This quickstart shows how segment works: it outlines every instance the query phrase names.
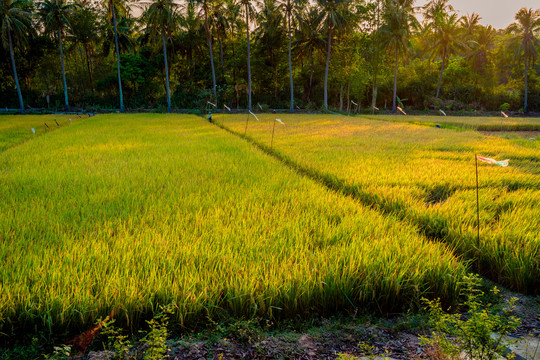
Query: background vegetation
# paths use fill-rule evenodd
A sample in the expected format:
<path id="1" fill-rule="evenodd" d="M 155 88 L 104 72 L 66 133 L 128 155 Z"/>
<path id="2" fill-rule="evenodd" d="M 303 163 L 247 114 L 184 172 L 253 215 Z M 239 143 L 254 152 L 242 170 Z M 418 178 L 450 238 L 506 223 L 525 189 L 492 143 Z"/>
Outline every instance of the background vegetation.
<path id="1" fill-rule="evenodd" d="M 43 2 L 23 0 L 1 0 L 3 45 L 0 49 L 0 106 L 9 108 L 32 107 L 62 109 L 68 106 L 107 109 L 135 109 L 150 108 L 162 110 L 184 108 L 201 109 L 210 101 L 231 107 L 296 108 L 318 109 L 324 106 L 345 111 L 371 108 L 392 109 L 399 105 L 415 109 L 540 111 L 540 70 L 536 61 L 540 26 L 539 11 L 523 9 L 516 14 L 516 22 L 504 30 L 479 25 L 480 13 L 459 18 L 445 0 L 433 0 L 422 8 L 415 8 L 413 0 L 320 0 L 312 2 L 300 0 L 227 0 L 223 1 L 201 0 L 180 1 L 162 0 L 135 2 L 127 0 L 47 0 Z M 17 95 L 17 82 L 21 92 Z"/>

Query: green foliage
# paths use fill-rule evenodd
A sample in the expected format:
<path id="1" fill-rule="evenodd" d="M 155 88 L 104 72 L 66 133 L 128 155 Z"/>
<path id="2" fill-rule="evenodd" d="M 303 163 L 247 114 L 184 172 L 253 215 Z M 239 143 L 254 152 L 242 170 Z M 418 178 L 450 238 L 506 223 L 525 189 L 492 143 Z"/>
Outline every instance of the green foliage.
<path id="1" fill-rule="evenodd" d="M 504 103 L 498 108 L 502 111 L 508 111 L 510 108 L 510 104 L 506 103 Z"/>
<path id="2" fill-rule="evenodd" d="M 144 360 L 160 360 L 166 355 L 169 350 L 167 346 L 168 329 L 168 325 L 170 317 L 174 312 L 175 307 L 172 303 L 166 306 L 160 306 L 160 310 L 151 320 L 147 320 L 147 322 L 149 329 L 142 339 L 145 344 Z"/>
<path id="3" fill-rule="evenodd" d="M 490 360 L 497 358 L 498 354 L 504 353 L 505 346 L 502 342 L 503 336 L 515 331 L 521 321 L 512 314 L 516 297 L 508 300 L 506 306 L 501 309 L 491 303 L 486 303 L 486 296 L 480 288 L 481 280 L 477 275 L 472 274 L 464 278 L 465 284 L 464 292 L 465 300 L 463 304 L 467 310 L 466 314 L 450 314 L 443 311 L 439 299 L 431 300 L 423 299 L 430 317 L 431 323 L 434 330 L 430 338 L 422 337 L 423 343 L 431 345 L 441 349 L 450 356 L 458 356 L 462 350 L 469 359 Z M 500 291 L 495 286 L 491 291 L 494 296 L 498 295 Z"/>
<path id="4" fill-rule="evenodd" d="M 105 350 L 112 350 L 115 355 L 114 359 L 109 360 L 121 360 L 126 358 L 132 345 L 127 335 L 124 335 L 121 328 L 114 326 L 116 320 L 114 319 L 105 323 L 99 333 L 99 337 L 104 340 L 102 340 L 103 346 Z M 95 322 L 100 325 L 101 319 L 99 319 Z"/>
<path id="5" fill-rule="evenodd" d="M 61 346 L 55 346 L 52 354 L 45 354 L 43 355 L 45 359 L 50 360 L 67 360 L 71 359 L 71 346 L 67 345 L 63 345 Z"/>

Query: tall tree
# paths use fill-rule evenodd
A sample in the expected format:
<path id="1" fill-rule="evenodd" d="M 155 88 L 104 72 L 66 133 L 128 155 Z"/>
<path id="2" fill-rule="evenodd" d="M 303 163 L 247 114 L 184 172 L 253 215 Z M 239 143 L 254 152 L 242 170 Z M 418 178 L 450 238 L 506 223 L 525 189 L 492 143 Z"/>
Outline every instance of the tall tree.
<path id="1" fill-rule="evenodd" d="M 230 26 L 229 18 L 227 12 L 227 3 L 222 1 L 212 1 L 212 12 L 213 16 L 211 19 L 211 23 L 217 36 L 218 41 L 219 45 L 220 55 L 220 64 L 221 68 L 222 76 L 224 76 L 224 58 L 223 43 L 227 36 L 227 32 Z"/>
<path id="2" fill-rule="evenodd" d="M 20 7 L 30 3 L 26 0 L 0 0 L 0 28 L 3 47 L 9 50 L 15 83 L 17 91 L 21 113 L 25 113 L 23 100 L 18 78 L 15 61 L 14 48 L 13 44 L 15 40 L 20 45 L 26 43 L 28 37 L 33 31 L 32 21 L 30 13 Z"/>
<path id="3" fill-rule="evenodd" d="M 255 18 L 256 12 L 256 6 L 260 1 L 248 0 L 240 0 L 243 7 L 243 11 L 245 16 L 246 22 L 246 28 L 247 50 L 247 57 L 248 79 L 248 110 L 251 111 L 252 109 L 252 93 L 251 70 L 251 61 L 250 38 L 250 19 Z"/>
<path id="4" fill-rule="evenodd" d="M 438 84 L 436 94 L 436 98 L 439 98 L 443 75 L 445 68 L 447 58 L 448 59 L 453 55 L 467 48 L 467 45 L 461 39 L 458 15 L 454 14 L 445 14 L 445 15 L 438 17 L 433 24 L 433 34 L 432 57 L 440 56 L 442 61 Z"/>
<path id="5" fill-rule="evenodd" d="M 309 84 L 307 90 L 307 100 L 310 101 L 313 84 L 314 62 L 314 55 L 319 55 L 324 50 L 325 42 L 322 36 L 321 31 L 322 31 L 320 21 L 319 12 L 316 7 L 310 7 L 309 9 L 298 14 L 299 27 L 296 34 L 295 49 L 299 57 L 302 58 L 309 56 L 310 66 Z"/>
<path id="6" fill-rule="evenodd" d="M 289 67 L 290 89 L 290 112 L 293 113 L 294 111 L 294 85 L 293 81 L 292 60 L 292 36 L 291 19 L 294 11 L 305 6 L 305 1 L 297 0 L 280 0 L 278 3 L 279 8 L 285 12 L 287 21 L 288 37 L 288 57 Z"/>
<path id="7" fill-rule="evenodd" d="M 78 6 L 74 4 L 70 4 L 65 0 L 46 0 L 39 3 L 39 15 L 44 25 L 46 32 L 56 32 L 58 38 L 59 44 L 64 91 L 65 103 L 66 110 L 69 108 L 67 85 L 64 62 L 62 43 L 62 35 L 66 27 L 70 27 L 70 23 L 68 19 L 71 14 Z"/>
<path id="8" fill-rule="evenodd" d="M 206 35 L 209 50 L 211 67 L 212 75 L 213 87 L 214 103 L 217 104 L 217 88 L 215 71 L 213 55 L 212 42 L 212 38 L 210 30 L 209 21 L 209 14 L 212 8 L 212 1 L 208 0 L 188 0 L 195 4 L 199 7 L 201 12 L 204 19 L 204 27 Z"/>
<path id="9" fill-rule="evenodd" d="M 169 80 L 168 65 L 166 43 L 167 40 L 171 35 L 179 20 L 176 10 L 177 4 L 172 0 L 155 0 L 149 4 L 151 5 L 143 12 L 142 18 L 146 25 L 145 32 L 151 38 L 155 39 L 161 37 L 163 49 L 166 84 L 167 106 L 169 114 L 171 111 L 170 89 Z"/>
<path id="10" fill-rule="evenodd" d="M 538 52 L 537 48 L 540 48 L 540 41 L 537 37 L 540 33 L 540 10 L 522 8 L 516 13 L 515 18 L 516 22 L 510 25 L 506 30 L 513 35 L 512 42 L 517 44 L 516 56 L 519 57 L 523 54 L 525 72 L 524 75 L 524 112 L 527 112 L 528 100 L 528 68 L 533 65 L 536 60 Z"/>
<path id="11" fill-rule="evenodd" d="M 102 0 L 102 6 L 106 9 L 107 15 L 112 21 L 114 29 L 114 34 L 115 46 L 117 62 L 117 70 L 119 91 L 120 109 L 121 112 L 124 112 L 124 106 L 122 84 L 121 76 L 120 59 L 120 51 L 118 41 L 117 17 L 117 13 L 119 9 L 125 14 L 127 12 L 125 4 L 122 0 Z"/>
<path id="12" fill-rule="evenodd" d="M 321 22 L 325 23 L 327 34 L 327 53 L 325 73 L 324 84 L 324 106 L 327 111 L 328 109 L 328 74 L 330 62 L 331 47 L 333 34 L 335 30 L 346 26 L 351 15 L 350 7 L 352 0 L 317 0 L 317 3 L 320 8 L 321 15 Z"/>
<path id="13" fill-rule="evenodd" d="M 478 14 L 474 13 L 470 14 L 466 15 L 468 16 L 462 16 L 461 21 L 461 23 L 467 37 L 472 37 L 479 26 L 479 22 L 481 18 Z"/>
<path id="14" fill-rule="evenodd" d="M 99 26 L 98 13 L 95 8 L 89 6 L 83 5 L 79 2 L 80 7 L 71 17 L 71 29 L 69 38 L 73 44 L 82 46 L 85 54 L 90 88 L 93 89 L 93 77 L 90 58 L 92 52 L 95 44 L 99 41 L 98 24 Z"/>
<path id="15" fill-rule="evenodd" d="M 415 16 L 413 4 L 414 0 L 386 0 L 383 16 L 383 24 L 379 30 L 382 42 L 385 45 L 394 53 L 395 62 L 394 73 L 393 99 L 392 110 L 395 114 L 397 107 L 396 103 L 397 95 L 397 71 L 399 62 L 399 55 L 406 53 L 410 45 L 410 38 L 413 30 L 418 28 L 419 24 Z"/>
<path id="16" fill-rule="evenodd" d="M 473 67 L 474 68 L 483 72 L 488 62 L 488 57 L 489 51 L 494 48 L 494 42 L 497 31 L 490 25 L 486 27 L 479 25 L 476 30 L 474 39 L 471 43 L 471 51 L 465 56 L 470 60 Z"/>

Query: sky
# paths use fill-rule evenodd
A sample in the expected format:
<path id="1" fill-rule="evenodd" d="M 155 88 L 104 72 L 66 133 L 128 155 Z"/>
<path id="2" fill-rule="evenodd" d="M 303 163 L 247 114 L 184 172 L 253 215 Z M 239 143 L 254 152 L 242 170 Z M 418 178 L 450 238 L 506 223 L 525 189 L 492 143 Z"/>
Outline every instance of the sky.
<path id="1" fill-rule="evenodd" d="M 540 0 L 450 0 L 449 2 L 454 8 L 460 16 L 470 14 L 474 12 L 478 14 L 483 18 L 479 21 L 483 25 L 491 25 L 497 29 L 502 29 L 514 22 L 514 16 L 520 8 L 524 7 L 536 9 L 540 9 Z M 418 6 L 423 6 L 428 0 L 418 0 L 414 3 Z"/>

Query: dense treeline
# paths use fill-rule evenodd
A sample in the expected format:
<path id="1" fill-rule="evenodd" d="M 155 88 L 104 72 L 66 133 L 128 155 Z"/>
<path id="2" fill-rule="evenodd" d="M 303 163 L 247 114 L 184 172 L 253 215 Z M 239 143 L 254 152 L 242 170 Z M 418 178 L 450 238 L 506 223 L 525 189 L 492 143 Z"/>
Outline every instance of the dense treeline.
<path id="1" fill-rule="evenodd" d="M 126 0 L 45 0 L 41 2 L 25 0 L 0 0 L 2 46 L 0 50 L 0 106 L 11 108 L 45 107 L 62 109 L 68 107 L 119 109 L 156 108 L 164 111 L 182 108 L 201 109 L 211 102 L 242 108 L 331 108 L 347 111 L 367 110 L 375 107 L 395 110 L 399 107 L 418 109 L 540 111 L 540 67 L 536 61 L 540 40 L 540 10 L 522 8 L 515 16 L 515 22 L 507 28 L 499 30 L 479 24 L 480 16 L 476 14 L 459 17 L 447 0 L 432 0 L 422 7 L 415 7 L 414 0 L 267 0 L 263 1 L 241 0 L 153 0 L 133 2 Z"/>

